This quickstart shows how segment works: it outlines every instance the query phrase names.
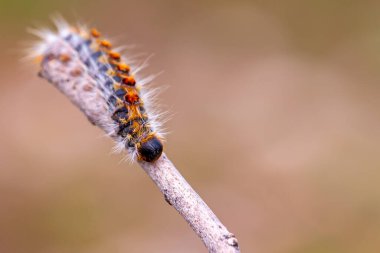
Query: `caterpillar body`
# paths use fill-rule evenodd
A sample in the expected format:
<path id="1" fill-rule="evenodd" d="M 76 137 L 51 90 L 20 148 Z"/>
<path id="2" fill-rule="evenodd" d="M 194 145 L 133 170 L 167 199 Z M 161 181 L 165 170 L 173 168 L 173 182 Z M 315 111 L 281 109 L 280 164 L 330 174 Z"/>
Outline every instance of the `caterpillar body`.
<path id="1" fill-rule="evenodd" d="M 108 124 L 108 126 L 103 128 L 128 150 L 132 157 L 148 162 L 154 162 L 160 157 L 163 151 L 162 136 L 158 131 L 159 125 L 156 120 L 158 116 L 155 113 L 148 110 L 147 102 L 149 102 L 151 92 L 146 92 L 143 86 L 148 80 L 137 80 L 134 75 L 139 69 L 134 71 L 117 49 L 113 49 L 111 42 L 103 37 L 101 33 L 95 28 L 89 29 L 82 25 L 72 26 L 62 19 L 57 19 L 55 23 L 57 27 L 58 32 L 52 32 L 49 30 L 34 30 L 33 32 L 43 39 L 33 49 L 33 55 L 38 57 L 42 67 L 42 64 L 58 57 L 60 62 L 69 65 L 71 61 L 75 61 L 78 67 L 70 72 L 71 77 L 75 76 L 79 79 L 84 74 L 88 75 L 93 81 L 95 88 L 102 98 L 107 109 L 104 119 L 103 125 Z M 58 53 L 51 53 L 59 50 L 52 50 L 54 44 L 57 48 L 64 47 L 69 49 Z"/>

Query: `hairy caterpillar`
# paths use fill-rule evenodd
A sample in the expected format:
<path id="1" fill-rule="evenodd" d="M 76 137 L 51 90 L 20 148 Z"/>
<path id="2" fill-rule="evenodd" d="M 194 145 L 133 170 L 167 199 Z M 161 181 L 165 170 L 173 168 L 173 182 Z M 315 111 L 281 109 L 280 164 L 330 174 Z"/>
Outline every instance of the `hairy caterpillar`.
<path id="1" fill-rule="evenodd" d="M 61 84 L 68 81 L 74 90 L 79 88 L 88 90 L 89 98 L 101 97 L 102 103 L 91 106 L 104 107 L 104 115 L 101 115 L 102 120 L 93 123 L 100 126 L 120 144 L 128 150 L 132 157 L 148 162 L 154 162 L 160 157 L 163 151 L 162 136 L 159 132 L 160 125 L 156 119 L 161 115 L 150 110 L 148 102 L 150 102 L 152 92 L 146 92 L 143 85 L 149 82 L 152 78 L 138 80 L 135 75 L 143 66 L 134 71 L 117 49 L 113 49 L 112 43 L 103 37 L 101 33 L 95 28 L 89 29 L 82 25 L 72 26 L 59 17 L 56 21 L 57 33 L 46 29 L 31 31 L 42 39 L 32 49 L 31 55 L 38 58 L 41 65 L 40 75 L 47 79 L 52 83 L 61 83 L 60 89 L 66 89 Z M 51 78 L 46 78 L 45 67 L 60 64 L 56 76 Z M 79 106 L 76 98 L 71 100 Z M 87 110 L 85 107 L 80 109 Z M 87 115 L 92 112 L 85 113 Z"/>

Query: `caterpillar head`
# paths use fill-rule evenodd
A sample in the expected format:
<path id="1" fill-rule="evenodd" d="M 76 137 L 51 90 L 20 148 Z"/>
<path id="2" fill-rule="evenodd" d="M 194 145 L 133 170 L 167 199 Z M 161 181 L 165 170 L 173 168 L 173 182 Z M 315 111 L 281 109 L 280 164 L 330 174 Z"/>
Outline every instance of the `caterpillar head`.
<path id="1" fill-rule="evenodd" d="M 138 158 L 147 162 L 153 162 L 157 160 L 161 155 L 163 150 L 163 146 L 161 141 L 155 136 L 151 136 L 151 137 L 145 140 L 144 140 L 137 144 L 137 148 Z"/>

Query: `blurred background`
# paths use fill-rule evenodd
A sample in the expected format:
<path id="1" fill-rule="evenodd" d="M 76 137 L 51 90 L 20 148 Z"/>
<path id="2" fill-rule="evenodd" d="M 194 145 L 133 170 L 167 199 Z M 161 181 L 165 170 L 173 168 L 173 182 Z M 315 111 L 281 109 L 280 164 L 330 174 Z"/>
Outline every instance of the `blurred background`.
<path id="1" fill-rule="evenodd" d="M 0 253 L 206 252 L 204 246 L 178 214 L 165 201 L 155 186 L 137 165 L 121 162 L 123 156 L 111 154 L 113 143 L 95 127 L 61 94 L 44 80 L 37 78 L 38 66 L 21 62 L 23 44 L 34 39 L 25 29 L 35 25 L 51 25 L 50 15 L 58 12 L 71 22 L 82 21 L 117 39 L 119 45 L 128 44 L 136 45 L 132 53 L 155 53 L 145 74 L 164 72 L 155 82 L 169 87 L 159 98 L 174 115 L 167 125 L 169 132 L 165 151 L 183 174 L 229 229 L 236 234 L 243 252 L 278 253 L 376 253 L 380 251 L 380 71 L 380 1 L 273 1 L 144 1 L 95 1 L 0 0 L 1 53 L 0 59 Z"/>

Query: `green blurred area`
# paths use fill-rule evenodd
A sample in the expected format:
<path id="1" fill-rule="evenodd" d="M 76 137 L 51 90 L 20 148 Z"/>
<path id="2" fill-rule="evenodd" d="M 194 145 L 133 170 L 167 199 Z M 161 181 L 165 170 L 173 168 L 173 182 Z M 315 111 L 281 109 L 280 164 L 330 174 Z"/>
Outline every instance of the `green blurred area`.
<path id="1" fill-rule="evenodd" d="M 230 230 L 236 234 L 243 252 L 282 253 L 378 253 L 380 248 L 380 147 L 380 100 L 380 32 L 379 1 L 73 1 L 2 1 L 0 5 L 0 29 L 2 33 L 0 59 L 0 253 L 75 252 L 205 252 L 204 247 L 177 213 L 168 206 L 153 184 L 138 166 L 120 162 L 122 155 L 109 154 L 113 143 L 88 122 L 70 102 L 49 84 L 37 77 L 38 66 L 21 61 L 26 44 L 36 39 L 25 30 L 29 27 L 52 26 L 50 16 L 59 13 L 72 23 L 79 21 L 95 26 L 115 40 L 115 44 L 136 45 L 130 54 L 155 53 L 146 74 L 166 71 L 156 81 L 157 85 L 171 86 L 159 97 L 174 115 L 166 126 L 170 132 L 165 148 L 168 155 Z"/>

